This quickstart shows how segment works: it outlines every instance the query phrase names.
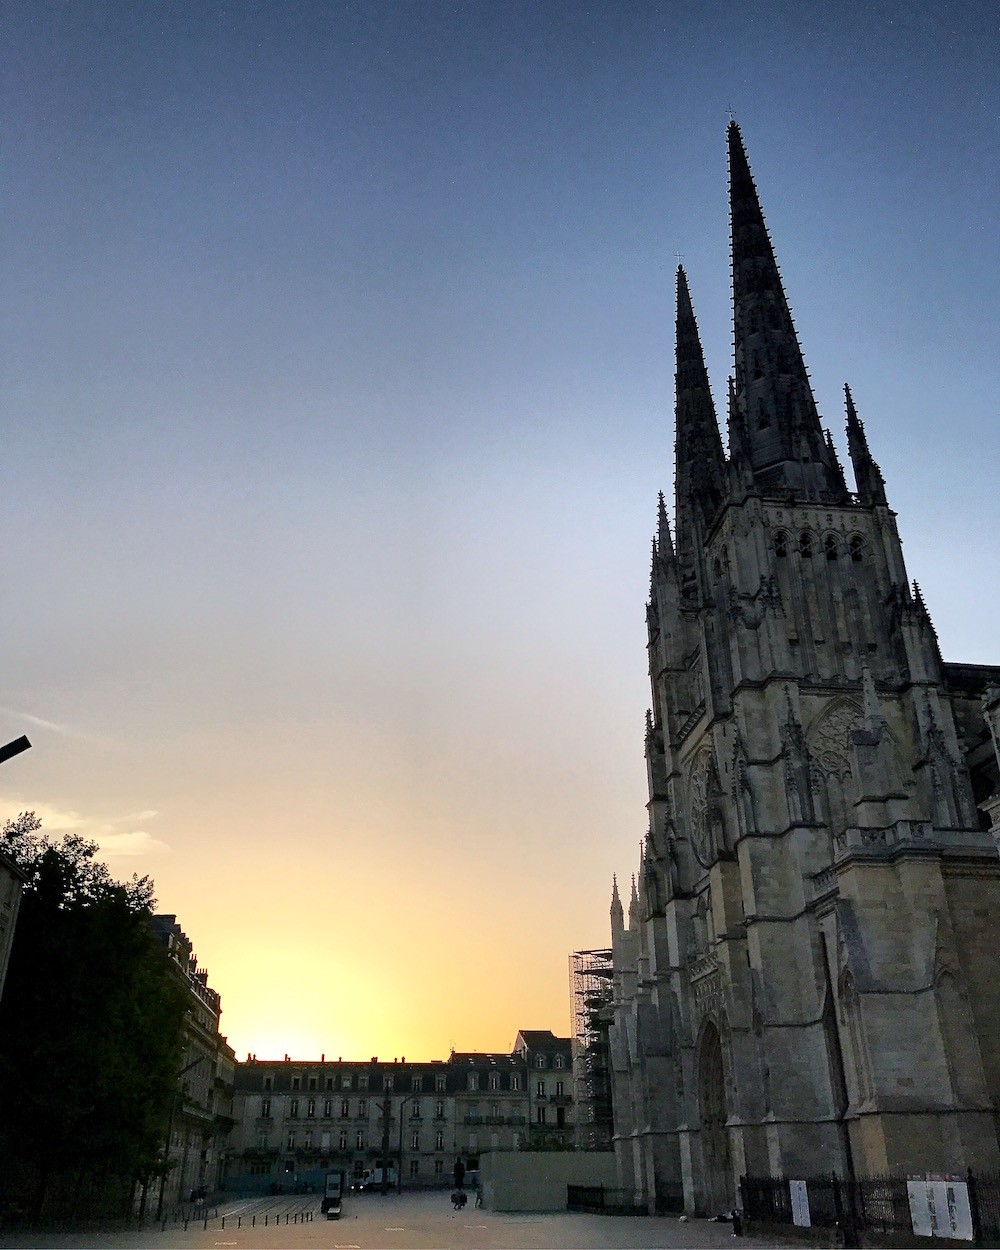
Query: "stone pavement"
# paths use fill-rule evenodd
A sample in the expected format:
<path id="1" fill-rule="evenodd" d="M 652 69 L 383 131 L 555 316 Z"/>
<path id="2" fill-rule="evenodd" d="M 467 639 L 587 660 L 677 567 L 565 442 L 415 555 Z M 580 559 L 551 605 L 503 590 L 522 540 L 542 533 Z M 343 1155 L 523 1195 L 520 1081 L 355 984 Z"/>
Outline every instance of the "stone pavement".
<path id="1" fill-rule="evenodd" d="M 348 1194 L 340 1220 L 326 1220 L 319 1212 L 319 1197 L 244 1199 L 219 1208 L 217 1219 L 190 1221 L 186 1231 L 182 1224 L 150 1225 L 139 1231 L 77 1234 L 36 1234 L 0 1237 L 0 1247 L 130 1250 L 408 1250 L 648 1250 L 666 1248 L 760 1247 L 775 1244 L 756 1238 L 733 1238 L 731 1226 L 703 1220 L 680 1221 L 677 1217 L 614 1217 L 564 1213 L 528 1214 L 497 1213 L 469 1206 L 455 1213 L 447 1192 L 394 1195 Z"/>

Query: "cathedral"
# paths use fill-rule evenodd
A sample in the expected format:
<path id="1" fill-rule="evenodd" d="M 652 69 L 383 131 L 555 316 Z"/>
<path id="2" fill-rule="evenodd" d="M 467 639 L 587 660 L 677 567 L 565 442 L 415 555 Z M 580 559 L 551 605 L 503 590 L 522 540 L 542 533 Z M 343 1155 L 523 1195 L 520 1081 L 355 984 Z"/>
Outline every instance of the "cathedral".
<path id="1" fill-rule="evenodd" d="M 906 572 L 891 498 L 848 386 L 844 391 L 853 490 L 819 416 L 740 132 L 734 121 L 728 130 L 735 365 L 728 389 L 727 447 L 720 434 L 685 272 L 677 270 L 675 499 L 673 533 L 661 493 L 647 614 L 652 707 L 647 716 L 648 829 L 627 905 L 614 887 L 611 911 L 614 995 L 610 1032 L 615 1148 L 620 1183 L 655 1209 L 682 1191 L 686 1210 L 713 1215 L 736 1205 L 740 1175 L 802 1177 L 997 1171 L 1000 1092 L 1000 860 L 985 812 L 997 812 L 997 758 L 984 708 L 996 709 L 1000 668 L 943 662 L 928 607 Z"/>

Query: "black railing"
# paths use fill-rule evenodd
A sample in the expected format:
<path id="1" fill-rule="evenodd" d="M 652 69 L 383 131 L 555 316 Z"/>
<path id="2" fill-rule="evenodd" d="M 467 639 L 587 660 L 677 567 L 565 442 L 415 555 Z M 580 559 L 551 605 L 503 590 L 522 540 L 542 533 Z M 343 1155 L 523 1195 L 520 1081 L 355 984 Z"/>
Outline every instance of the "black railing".
<path id="1" fill-rule="evenodd" d="M 833 1175 L 808 1177 L 797 1180 L 782 1176 L 744 1176 L 740 1188 L 744 1227 L 749 1231 L 769 1226 L 794 1225 L 841 1229 L 844 1246 L 858 1245 L 862 1233 L 893 1237 L 956 1237 L 985 1247 L 1000 1243 L 1000 1175 L 975 1175 L 970 1169 L 964 1177 L 909 1179 L 886 1175 L 861 1176 L 849 1179 Z"/>
<path id="2" fill-rule="evenodd" d="M 567 1190 L 567 1211 L 613 1215 L 648 1215 L 646 1206 L 637 1201 L 633 1191 L 602 1186 L 584 1186 L 568 1185 Z"/>

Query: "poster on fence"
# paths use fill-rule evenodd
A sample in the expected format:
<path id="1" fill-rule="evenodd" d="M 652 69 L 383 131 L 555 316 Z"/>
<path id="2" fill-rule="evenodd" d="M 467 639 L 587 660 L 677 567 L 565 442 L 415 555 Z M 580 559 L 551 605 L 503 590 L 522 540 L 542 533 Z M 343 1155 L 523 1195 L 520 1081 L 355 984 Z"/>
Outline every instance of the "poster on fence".
<path id="1" fill-rule="evenodd" d="M 800 1227 L 811 1227 L 811 1222 L 808 1198 L 807 1185 L 805 1181 L 790 1180 L 789 1185 L 793 1224 Z"/>
<path id="2" fill-rule="evenodd" d="M 919 1236 L 948 1238 L 972 1241 L 974 1236 L 967 1183 L 959 1181 L 923 1181 L 907 1181 L 907 1187 L 913 1233 Z"/>

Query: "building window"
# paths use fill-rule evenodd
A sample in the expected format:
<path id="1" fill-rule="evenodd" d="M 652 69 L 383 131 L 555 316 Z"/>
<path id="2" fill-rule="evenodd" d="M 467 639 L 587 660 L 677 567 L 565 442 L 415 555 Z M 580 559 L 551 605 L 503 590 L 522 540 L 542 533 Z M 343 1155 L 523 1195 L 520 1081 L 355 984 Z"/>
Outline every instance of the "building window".
<path id="1" fill-rule="evenodd" d="M 563 1055 L 560 1054 L 555 1056 L 554 1065 L 556 1069 L 561 1069 L 565 1067 L 565 1060 Z"/>
<path id="2" fill-rule="evenodd" d="M 778 530 L 774 536 L 774 549 L 776 557 L 782 558 L 787 555 L 788 543 L 788 537 L 785 531 Z"/>
<path id="3" fill-rule="evenodd" d="M 421 1105 L 419 1100 L 413 1100 L 411 1112 L 411 1119 L 417 1120 L 421 1118 Z"/>
<path id="4" fill-rule="evenodd" d="M 299 1114 L 299 1099 L 291 1099 L 289 1107 L 289 1114 L 291 1118 L 297 1118 Z"/>
<path id="5" fill-rule="evenodd" d="M 537 1082 L 537 1096 L 543 1099 L 546 1095 L 546 1088 L 545 1081 L 543 1080 Z"/>
<path id="6" fill-rule="evenodd" d="M 328 1091 L 332 1091 L 334 1088 L 334 1077 L 327 1077 L 325 1083 L 325 1089 Z"/>
<path id="7" fill-rule="evenodd" d="M 313 1134 L 310 1130 L 305 1133 L 304 1148 L 307 1150 L 311 1150 L 313 1146 Z"/>
<path id="8" fill-rule="evenodd" d="M 340 1113 L 342 1117 L 349 1117 L 349 1101 L 346 1099 L 342 1099 L 341 1102 L 341 1113 Z"/>
<path id="9" fill-rule="evenodd" d="M 269 1139 L 266 1134 L 262 1134 L 258 1140 L 258 1148 L 261 1150 L 267 1150 L 269 1147 Z"/>
<path id="10" fill-rule="evenodd" d="M 323 1111 L 324 1118 L 329 1119 L 333 1114 L 333 1102 L 330 1098 L 324 1101 L 324 1113 Z"/>
<path id="11" fill-rule="evenodd" d="M 271 1098 L 263 1098 L 261 1104 L 261 1116 L 264 1118 L 270 1118 L 271 1114 Z"/>
<path id="12" fill-rule="evenodd" d="M 510 1086 L 512 1092 L 519 1092 L 520 1088 L 520 1079 L 519 1074 L 512 1074 Z"/>
<path id="13" fill-rule="evenodd" d="M 412 1076 L 412 1092 L 417 1093 L 421 1093 L 423 1086 L 423 1078 L 419 1075 Z"/>
<path id="14" fill-rule="evenodd" d="M 832 534 L 827 534 L 824 539 L 824 549 L 827 560 L 836 560 L 838 557 L 838 544 L 836 536 Z"/>
<path id="15" fill-rule="evenodd" d="M 564 1092 L 564 1081 L 557 1081 L 555 1084 L 555 1093 L 557 1097 L 563 1096 Z"/>
<path id="16" fill-rule="evenodd" d="M 434 1114 L 436 1119 L 443 1119 L 445 1114 L 445 1104 L 442 1100 L 435 1103 L 435 1110 Z"/>
<path id="17" fill-rule="evenodd" d="M 490 1103 L 490 1117 L 494 1122 L 499 1119 L 500 1115 L 499 1103 Z"/>
<path id="18" fill-rule="evenodd" d="M 341 1088 L 349 1092 L 352 1088 L 352 1083 L 353 1077 L 349 1074 L 348 1074 L 341 1077 Z"/>
<path id="19" fill-rule="evenodd" d="M 339 1151 L 346 1151 L 347 1147 L 347 1135 L 346 1131 L 341 1131 L 339 1135 Z"/>
<path id="20" fill-rule="evenodd" d="M 316 1111 L 316 1099 L 309 1099 L 307 1103 L 307 1118 L 314 1118 Z"/>
<path id="21" fill-rule="evenodd" d="M 537 1121 L 539 1125 L 544 1125 L 546 1122 L 546 1107 L 537 1107 Z"/>
<path id="22" fill-rule="evenodd" d="M 362 1091 L 367 1091 L 368 1087 L 368 1075 L 359 1075 L 358 1080 L 358 1089 Z"/>
<path id="23" fill-rule="evenodd" d="M 295 1131 L 290 1131 L 287 1136 L 287 1150 L 294 1150 L 295 1146 Z"/>
<path id="24" fill-rule="evenodd" d="M 860 562 L 863 557 L 863 540 L 859 534 L 853 534 L 849 540 L 849 550 L 850 558 L 855 562 Z"/>
<path id="25" fill-rule="evenodd" d="M 435 1149 L 439 1151 L 444 1149 L 444 1135 L 443 1131 L 438 1131 L 435 1136 Z"/>
<path id="26" fill-rule="evenodd" d="M 444 1092 L 446 1089 L 446 1083 L 447 1077 L 443 1074 L 435 1076 L 435 1088 L 436 1092 Z"/>
<path id="27" fill-rule="evenodd" d="M 435 1160 L 434 1165 L 434 1170 L 435 1176 L 441 1176 L 443 1173 L 443 1160 Z"/>
<path id="28" fill-rule="evenodd" d="M 356 1149 L 360 1151 L 364 1150 L 365 1146 L 364 1135 L 362 1131 L 358 1131 L 356 1135 Z"/>
<path id="29" fill-rule="evenodd" d="M 416 1177 L 419 1173 L 419 1160 L 414 1159 L 410 1161 L 409 1167 L 410 1175 Z"/>
<path id="30" fill-rule="evenodd" d="M 291 1087 L 293 1091 L 298 1091 L 301 1086 L 301 1078 L 298 1076 L 294 1076 L 291 1083 Z"/>
<path id="31" fill-rule="evenodd" d="M 491 1073 L 489 1078 L 491 1090 L 498 1090 L 500 1087 L 500 1079 L 498 1073 Z"/>
<path id="32" fill-rule="evenodd" d="M 272 1078 L 269 1074 L 263 1077 L 263 1089 L 266 1091 L 270 1091 L 272 1088 Z"/>
<path id="33" fill-rule="evenodd" d="M 535 1064 L 536 1068 L 542 1069 L 546 1066 L 545 1057 L 540 1054 L 536 1056 Z"/>
<path id="34" fill-rule="evenodd" d="M 394 1077 L 391 1075 L 385 1075 L 383 1083 L 384 1092 L 391 1092 L 394 1088 Z"/>
<path id="35" fill-rule="evenodd" d="M 367 1115 L 367 1099 L 359 1099 L 358 1104 L 358 1114 L 361 1118 Z"/>
<path id="36" fill-rule="evenodd" d="M 803 531 L 800 536 L 799 545 L 799 551 L 801 556 L 807 558 L 811 558 L 813 553 L 813 535 L 808 531 Z"/>
<path id="37" fill-rule="evenodd" d="M 317 1087 L 317 1079 L 314 1077 L 310 1077 L 308 1081 L 308 1087 L 310 1091 L 315 1091 Z"/>
<path id="38" fill-rule="evenodd" d="M 411 1149 L 415 1150 L 419 1150 L 420 1143 L 419 1132 L 414 1132 L 411 1136 Z"/>

